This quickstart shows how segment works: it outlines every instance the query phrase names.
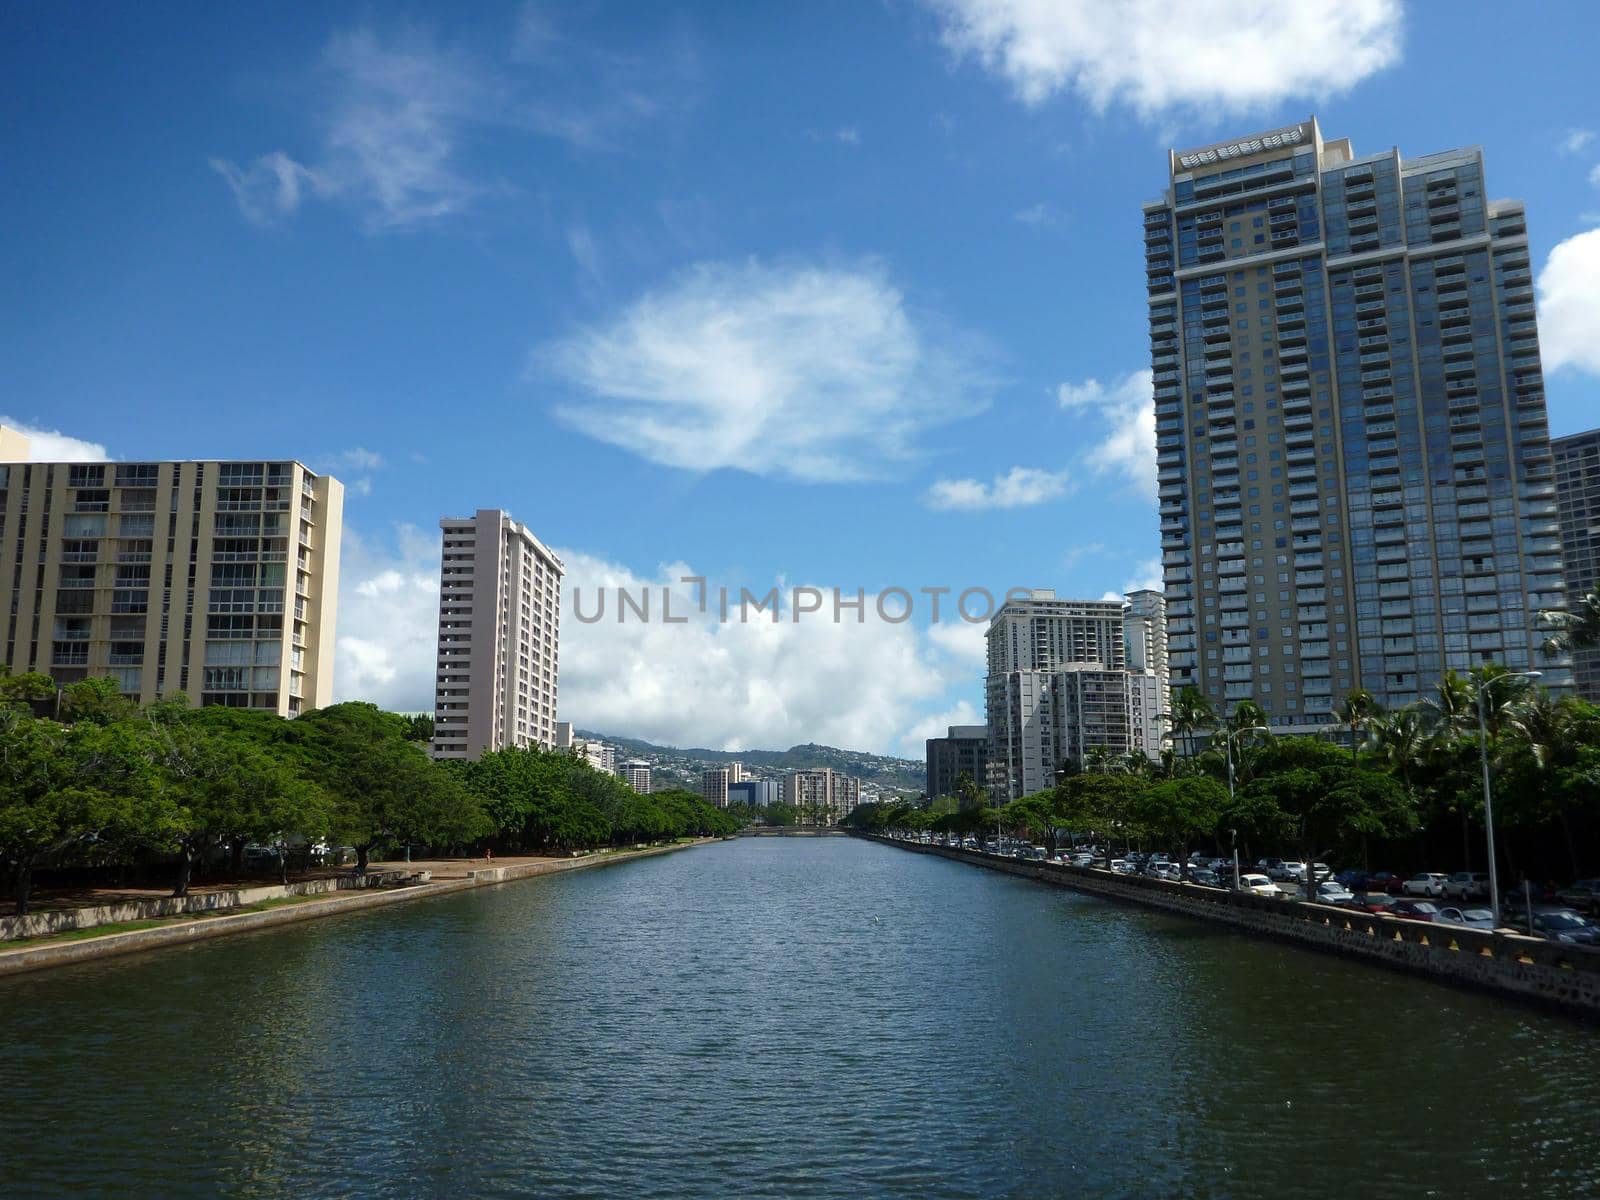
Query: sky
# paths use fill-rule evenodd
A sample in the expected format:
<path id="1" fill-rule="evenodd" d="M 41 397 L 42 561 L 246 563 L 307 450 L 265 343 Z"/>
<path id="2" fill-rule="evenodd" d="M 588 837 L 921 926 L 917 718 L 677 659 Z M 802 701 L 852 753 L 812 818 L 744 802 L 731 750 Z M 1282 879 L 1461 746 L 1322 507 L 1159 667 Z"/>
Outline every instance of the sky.
<path id="1" fill-rule="evenodd" d="M 982 625 L 952 615 L 959 592 L 1036 586 L 1091 599 L 1159 581 L 1140 204 L 1164 187 L 1168 152 L 1316 117 L 1360 153 L 1484 147 L 1491 195 L 1527 201 L 1553 434 L 1600 426 L 1600 92 L 1593 79 L 1600 6 L 1229 0 L 845 0 L 801 5 L 622 3 L 426 5 L 62 5 L 15 0 L 0 11 L 0 420 L 37 432 L 36 458 L 297 458 L 347 484 L 335 695 L 431 710 L 440 517 L 504 507 L 565 559 L 559 716 L 587 729 L 721 749 L 812 742 L 921 757 L 923 738 L 982 719 Z M 737 595 L 818 588 L 822 612 L 750 613 L 739 620 Z M 652 620 L 616 619 L 616 588 L 653 589 Z"/>

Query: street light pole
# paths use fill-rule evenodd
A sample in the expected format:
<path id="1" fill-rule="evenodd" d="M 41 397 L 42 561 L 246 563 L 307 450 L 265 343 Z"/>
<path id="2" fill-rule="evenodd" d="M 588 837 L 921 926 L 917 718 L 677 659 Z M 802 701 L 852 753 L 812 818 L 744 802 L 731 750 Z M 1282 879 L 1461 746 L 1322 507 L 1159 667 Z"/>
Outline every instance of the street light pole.
<path id="1" fill-rule="evenodd" d="M 1475 690 L 1480 750 L 1487 847 L 1490 900 L 1494 928 L 1499 928 L 1501 919 L 1492 806 L 1491 772 L 1488 752 L 1485 692 L 1489 687 L 1503 679 L 1520 678 L 1539 679 L 1542 675 L 1541 671 L 1512 672 L 1480 680 Z"/>

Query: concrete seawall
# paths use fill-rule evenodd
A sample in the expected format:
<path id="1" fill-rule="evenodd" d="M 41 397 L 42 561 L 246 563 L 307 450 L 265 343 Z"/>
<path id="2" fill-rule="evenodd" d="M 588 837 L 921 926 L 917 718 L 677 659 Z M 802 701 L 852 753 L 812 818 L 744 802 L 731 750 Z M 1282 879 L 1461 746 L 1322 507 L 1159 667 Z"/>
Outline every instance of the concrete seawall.
<path id="1" fill-rule="evenodd" d="M 1438 980 L 1548 1005 L 1591 1020 L 1600 1019 L 1600 948 L 1560 944 L 1510 933 L 1474 930 L 1361 913 L 1335 907 L 1221 891 L 1151 878 L 1118 876 L 1100 869 L 1004 858 L 972 851 L 873 837 L 872 841 L 913 852 L 930 854 L 1123 902 L 1208 921 Z"/>
<path id="2" fill-rule="evenodd" d="M 395 904 L 548 875 L 609 866 L 704 845 L 713 838 L 698 841 L 611 854 L 595 854 L 576 858 L 472 870 L 468 877 L 387 888 L 332 892 L 326 899 L 312 899 L 279 908 L 196 918 L 158 927 L 35 946 L 0 947 L 0 976 L 206 939 L 317 918 L 360 912 Z M 283 895 L 283 888 L 267 889 Z"/>

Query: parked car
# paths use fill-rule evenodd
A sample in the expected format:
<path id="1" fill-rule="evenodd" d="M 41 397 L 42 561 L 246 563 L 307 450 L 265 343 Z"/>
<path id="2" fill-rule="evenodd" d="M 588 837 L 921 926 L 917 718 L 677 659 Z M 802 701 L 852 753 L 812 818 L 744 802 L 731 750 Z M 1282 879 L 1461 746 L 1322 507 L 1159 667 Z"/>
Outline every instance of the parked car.
<path id="1" fill-rule="evenodd" d="M 1269 875 L 1273 869 L 1282 865 L 1283 860 L 1275 858 L 1264 858 L 1257 861 L 1256 867 L 1258 871 Z"/>
<path id="2" fill-rule="evenodd" d="M 1221 878 L 1215 870 L 1205 867 L 1190 870 L 1189 881 L 1200 886 L 1212 888 L 1220 888 L 1224 886 Z"/>
<path id="3" fill-rule="evenodd" d="M 1368 892 L 1383 892 L 1392 895 L 1401 894 L 1405 878 L 1397 873 L 1382 870 L 1367 873 L 1360 888 L 1351 885 L 1354 890 L 1364 890 Z"/>
<path id="4" fill-rule="evenodd" d="M 1451 875 L 1444 884 L 1442 895 L 1447 898 L 1453 898 L 1465 900 L 1477 897 L 1487 897 L 1489 893 L 1489 878 L 1487 873 L 1463 871 Z"/>
<path id="5" fill-rule="evenodd" d="M 1429 901 L 1401 898 L 1387 908 L 1387 915 L 1414 920 L 1433 922 L 1441 910 Z"/>
<path id="6" fill-rule="evenodd" d="M 1563 905 L 1587 912 L 1600 911 L 1600 878 L 1578 879 L 1572 884 L 1555 892 L 1554 899 Z"/>
<path id="7" fill-rule="evenodd" d="M 1115 873 L 1125 875 L 1130 875 L 1136 872 L 1135 866 L 1129 861 L 1124 858 L 1113 859 L 1110 865 L 1110 870 Z"/>
<path id="8" fill-rule="evenodd" d="M 1349 901 L 1345 902 L 1344 907 L 1372 914 L 1388 913 L 1399 900 L 1385 892 L 1368 892 L 1354 897 Z"/>
<path id="9" fill-rule="evenodd" d="M 1238 890 L 1260 896 L 1275 897 L 1281 895 L 1281 891 L 1275 883 L 1266 875 L 1255 873 L 1241 874 Z"/>
<path id="10" fill-rule="evenodd" d="M 1090 853 L 1082 852 L 1073 855 L 1070 861 L 1073 865 L 1081 867 L 1093 866 L 1096 861 L 1096 856 Z"/>
<path id="11" fill-rule="evenodd" d="M 1340 883 L 1329 881 L 1317 885 L 1316 902 L 1326 904 L 1342 905 L 1355 899 L 1354 893 Z"/>
<path id="12" fill-rule="evenodd" d="M 1302 878 L 1305 867 L 1304 862 L 1280 860 L 1277 866 L 1268 869 L 1267 874 L 1273 881 L 1288 882 L 1294 882 Z"/>
<path id="13" fill-rule="evenodd" d="M 1439 915 L 1435 918 L 1436 923 L 1453 925 L 1477 929 L 1490 930 L 1494 928 L 1494 916 L 1491 910 L 1480 908 L 1464 908 L 1448 906 L 1439 909 Z"/>
<path id="14" fill-rule="evenodd" d="M 1403 893 L 1407 896 L 1426 896 L 1437 897 L 1444 895 L 1444 886 L 1448 879 L 1446 875 L 1439 873 L 1421 872 L 1407 879 L 1402 886 Z"/>
<path id="15" fill-rule="evenodd" d="M 1532 915 L 1532 924 L 1535 935 L 1556 942 L 1590 945 L 1600 943 L 1600 928 L 1590 923 L 1580 914 L 1569 908 L 1535 908 Z"/>

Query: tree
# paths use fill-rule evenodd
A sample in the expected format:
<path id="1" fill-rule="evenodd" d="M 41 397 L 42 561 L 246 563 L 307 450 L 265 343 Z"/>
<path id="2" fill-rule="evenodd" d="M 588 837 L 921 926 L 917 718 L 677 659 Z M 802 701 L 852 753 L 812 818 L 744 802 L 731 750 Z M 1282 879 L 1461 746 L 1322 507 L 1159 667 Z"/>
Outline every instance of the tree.
<path id="1" fill-rule="evenodd" d="M 1132 799 L 1137 822 L 1152 835 L 1179 849 L 1181 877 L 1187 882 L 1189 852 L 1194 843 L 1214 836 L 1219 818 L 1228 805 L 1227 790 L 1210 778 L 1190 777 L 1151 784 L 1140 789 Z"/>
<path id="2" fill-rule="evenodd" d="M 46 700 L 56 696 L 56 685 L 49 675 L 37 672 L 27 672 L 14 676 L 7 667 L 0 663 L 0 707 L 31 709 L 31 702 Z"/>
<path id="3" fill-rule="evenodd" d="M 1340 721 L 1349 731 L 1352 764 L 1356 762 L 1359 751 L 1358 735 L 1363 731 L 1369 731 L 1383 715 L 1382 707 L 1367 689 L 1357 688 L 1348 694 L 1340 704 L 1337 714 Z"/>
<path id="4" fill-rule="evenodd" d="M 1600 591 L 1589 591 L 1569 610 L 1546 610 L 1538 613 L 1538 626 L 1549 633 L 1543 644 L 1543 653 L 1553 658 L 1575 651 L 1600 646 Z"/>
<path id="5" fill-rule="evenodd" d="M 81 680 L 67 685 L 62 689 L 63 706 L 63 718 L 70 723 L 86 722 L 103 725 L 132 717 L 136 711 L 135 703 L 122 694 L 119 683 L 112 678 L 99 677 Z"/>
<path id="6" fill-rule="evenodd" d="M 1194 686 L 1183 687 L 1173 701 L 1170 722 L 1174 734 L 1184 739 L 1186 760 L 1194 757 L 1195 736 L 1200 730 L 1212 728 L 1216 722 L 1215 712 L 1209 700 Z"/>

